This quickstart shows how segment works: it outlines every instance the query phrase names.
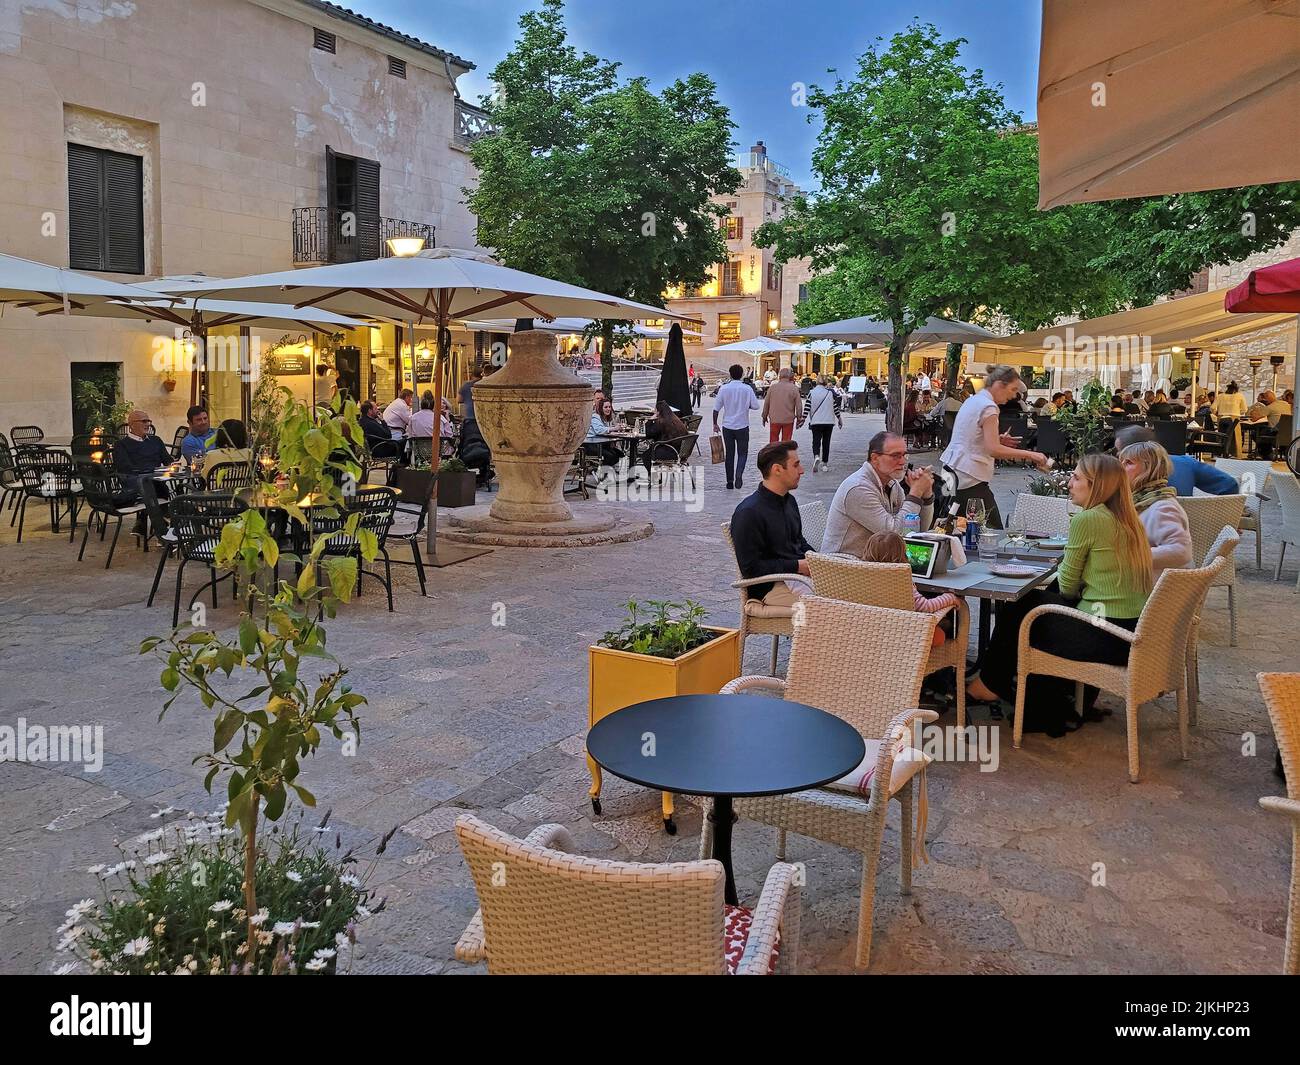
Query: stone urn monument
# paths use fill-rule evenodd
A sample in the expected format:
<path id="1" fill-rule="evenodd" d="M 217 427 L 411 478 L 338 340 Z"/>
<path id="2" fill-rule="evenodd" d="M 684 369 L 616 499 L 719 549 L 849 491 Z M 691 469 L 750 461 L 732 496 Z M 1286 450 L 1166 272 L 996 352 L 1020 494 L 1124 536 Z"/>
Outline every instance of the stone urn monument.
<path id="1" fill-rule="evenodd" d="M 639 539 L 654 532 L 649 521 L 631 521 L 617 509 L 600 503 L 588 506 L 576 517 L 564 499 L 564 483 L 574 457 L 590 426 L 593 386 L 559 363 L 555 336 L 540 330 L 528 330 L 511 335 L 507 365 L 472 386 L 475 413 L 499 479 L 499 488 L 492 503 L 451 511 L 445 537 L 454 542 L 528 547 L 589 545 Z"/>
<path id="2" fill-rule="evenodd" d="M 569 521 L 574 515 L 563 499 L 563 479 L 589 426 L 593 391 L 589 384 L 558 363 L 555 337 L 538 329 L 512 334 L 506 366 L 474 385 L 474 409 L 500 480 L 500 489 L 490 507 L 490 517 L 507 522 L 549 523 Z"/>

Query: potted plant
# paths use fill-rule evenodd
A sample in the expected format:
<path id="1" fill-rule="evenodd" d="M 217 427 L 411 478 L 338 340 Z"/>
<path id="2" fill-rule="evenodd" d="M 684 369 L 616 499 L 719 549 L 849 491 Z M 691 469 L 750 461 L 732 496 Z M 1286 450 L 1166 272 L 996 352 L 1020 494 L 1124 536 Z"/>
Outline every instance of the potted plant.
<path id="1" fill-rule="evenodd" d="M 454 457 L 443 460 L 438 469 L 437 503 L 441 507 L 460 507 L 473 506 L 476 501 L 476 475 L 459 459 Z"/>
<path id="2" fill-rule="evenodd" d="M 661 697 L 692 694 L 714 694 L 741 673 L 741 647 L 738 630 L 702 625 L 707 613 L 698 602 L 649 601 L 643 605 L 631 599 L 623 625 L 604 634 L 596 644 L 589 647 L 589 727 L 607 715 L 634 704 Z M 592 781 L 590 792 L 594 811 L 600 814 L 601 771 L 594 761 L 587 759 Z M 674 834 L 672 794 L 663 793 L 663 813 L 666 829 Z"/>
<path id="3" fill-rule="evenodd" d="M 1084 386 L 1073 408 L 1065 407 L 1050 415 L 1069 441 L 1071 453 L 1075 458 L 1100 451 L 1111 429 L 1106 417 L 1110 409 L 1112 390 L 1095 378 Z"/>

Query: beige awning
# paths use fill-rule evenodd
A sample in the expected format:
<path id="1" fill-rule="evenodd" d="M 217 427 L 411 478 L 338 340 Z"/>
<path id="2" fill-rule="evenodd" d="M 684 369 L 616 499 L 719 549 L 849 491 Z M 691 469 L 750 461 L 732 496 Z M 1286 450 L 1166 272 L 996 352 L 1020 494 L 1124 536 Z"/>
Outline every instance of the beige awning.
<path id="1" fill-rule="evenodd" d="M 980 346 L 980 357 L 992 356 L 1009 363 L 1024 355 L 1044 355 L 1046 365 L 1055 353 L 1096 354 L 1097 365 L 1141 364 L 1160 349 L 1210 346 L 1234 337 L 1294 320 L 1295 313 L 1232 314 L 1223 310 L 1224 290 L 1213 290 L 1118 313 L 984 342 Z"/>
<path id="2" fill-rule="evenodd" d="M 1039 79 L 1040 209 L 1063 204 L 1300 180 L 1300 0 L 1044 0 Z"/>

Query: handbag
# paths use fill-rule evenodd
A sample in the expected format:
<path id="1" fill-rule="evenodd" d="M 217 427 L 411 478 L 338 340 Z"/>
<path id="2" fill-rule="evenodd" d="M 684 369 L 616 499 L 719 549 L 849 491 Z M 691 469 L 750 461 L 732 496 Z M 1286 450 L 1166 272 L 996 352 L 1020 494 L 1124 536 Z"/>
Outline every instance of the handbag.
<path id="1" fill-rule="evenodd" d="M 713 464 L 719 464 L 725 462 L 725 451 L 723 439 L 720 435 L 715 434 L 710 437 L 711 460 Z"/>

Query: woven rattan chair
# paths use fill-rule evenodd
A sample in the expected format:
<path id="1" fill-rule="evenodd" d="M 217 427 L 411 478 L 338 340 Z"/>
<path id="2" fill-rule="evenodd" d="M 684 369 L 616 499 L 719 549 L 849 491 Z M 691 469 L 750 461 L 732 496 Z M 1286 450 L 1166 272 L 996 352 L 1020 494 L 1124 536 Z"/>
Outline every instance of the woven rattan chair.
<path id="1" fill-rule="evenodd" d="M 801 620 L 795 631 L 786 680 L 759 676 L 740 677 L 723 687 L 723 694 L 767 691 L 838 716 L 855 726 L 867 742 L 866 770 L 857 792 L 825 787 L 792 794 L 735 800 L 737 815 L 777 827 L 777 859 L 785 860 L 786 832 L 791 831 L 861 852 L 863 859 L 856 964 L 865 968 L 870 958 L 875 881 L 890 798 L 900 802 L 900 882 L 902 894 L 909 894 L 917 847 L 923 857 L 926 810 L 924 762 L 919 753 L 910 756 L 913 723 L 935 721 L 935 712 L 916 709 L 932 640 L 934 617 L 911 610 L 905 612 L 809 596 L 800 603 Z M 843 682 L 845 663 L 873 663 L 877 666 L 857 672 L 849 685 Z M 701 855 L 711 853 L 712 835 L 707 818 L 702 830 Z M 913 835 L 914 798 L 919 830 Z"/>
<path id="2" fill-rule="evenodd" d="M 720 974 L 763 975 L 772 971 L 797 972 L 800 910 L 799 869 L 783 862 L 772 866 L 754 911 L 724 906 L 724 871 L 720 862 L 709 860 L 663 864 L 646 864 L 590 858 L 566 853 L 574 844 L 566 828 L 555 824 L 543 825 L 521 841 L 467 814 L 456 821 L 455 830 L 482 904 L 456 945 L 456 957 L 463 961 L 486 960 L 491 974 L 523 975 L 635 974 L 639 975 Z"/>
<path id="3" fill-rule="evenodd" d="M 1199 645 L 1200 613 L 1204 606 L 1204 599 L 1197 607 L 1189 637 L 1187 674 L 1188 681 L 1189 723 L 1193 726 L 1197 725 L 1199 697 Z M 1225 526 L 1200 565 L 1208 567 L 1219 557 L 1231 560 L 1240 540 L 1239 531 L 1229 526 Z"/>
<path id="4" fill-rule="evenodd" d="M 1204 559 L 1213 547 L 1223 527 L 1239 528 L 1245 511 L 1246 495 L 1225 495 L 1218 496 L 1179 497 L 1178 501 L 1186 512 L 1192 543 L 1193 559 Z M 1238 646 L 1237 619 L 1235 604 L 1235 562 L 1231 557 L 1216 578 L 1214 587 L 1227 587 L 1230 625 L 1230 646 Z"/>
<path id="5" fill-rule="evenodd" d="M 807 558 L 811 572 L 813 592 L 817 596 L 904 611 L 914 611 L 914 588 L 910 566 L 906 564 L 873 563 L 810 552 Z M 932 615 L 938 621 L 948 614 L 953 616 L 953 636 L 944 643 L 930 650 L 926 674 L 947 668 L 954 670 L 958 727 L 964 727 L 966 722 L 965 671 L 969 632 L 969 612 L 964 599 L 958 596 L 957 606 L 943 613 Z"/>
<path id="6" fill-rule="evenodd" d="M 1287 797 L 1268 796 L 1259 798 L 1261 808 L 1290 817 L 1292 830 L 1292 862 L 1283 968 L 1284 975 L 1300 975 L 1300 673 L 1259 673 L 1257 677 L 1272 724 L 1287 783 Z"/>
<path id="7" fill-rule="evenodd" d="M 1017 495 L 1011 521 L 1011 527 L 1018 527 L 1026 532 L 1054 537 L 1068 537 L 1070 521 L 1070 502 L 1068 497 L 1039 496 L 1028 492 L 1023 492 Z"/>
<path id="8" fill-rule="evenodd" d="M 1245 498 L 1244 512 L 1238 527 L 1242 532 L 1254 532 L 1257 569 L 1262 569 L 1261 512 L 1261 496 L 1272 498 L 1268 490 L 1273 474 L 1272 463 L 1264 460 L 1249 460 L 1220 458 L 1216 461 L 1215 466 L 1237 479 L 1241 493 Z"/>
<path id="9" fill-rule="evenodd" d="M 792 637 L 794 633 L 793 619 L 794 611 L 792 607 L 767 606 L 759 599 L 748 598 L 747 589 L 753 586 L 782 580 L 798 582 L 811 590 L 811 579 L 798 573 L 769 575 L 756 578 L 744 578 L 737 563 L 738 580 L 732 582 L 732 587 L 739 590 L 740 602 L 740 638 L 742 663 L 747 639 L 753 635 L 770 635 L 772 639 L 770 661 L 770 674 L 775 676 L 776 672 L 780 636 Z M 734 559 L 735 550 L 730 531 L 730 522 L 723 522 L 721 528 Z"/>
<path id="10" fill-rule="evenodd" d="M 1291 473 L 1275 473 L 1272 483 L 1279 503 L 1282 517 L 1282 525 L 1279 535 L 1279 556 L 1275 574 L 1275 581 L 1280 579 L 1287 545 L 1300 548 L 1300 481 Z M 1300 572 L 1297 576 L 1297 590 L 1300 590 Z"/>
<path id="11" fill-rule="evenodd" d="M 1083 688 L 1088 684 L 1124 697 L 1126 706 L 1129 777 L 1134 784 L 1139 778 L 1138 711 L 1143 704 L 1167 692 L 1176 692 L 1181 746 L 1184 760 L 1188 757 L 1188 681 L 1187 654 L 1196 608 L 1229 562 L 1220 558 L 1207 568 L 1164 570 L 1141 613 L 1134 633 L 1081 610 L 1054 604 L 1036 607 L 1025 616 L 1019 632 L 1018 676 L 1012 746 L 1021 748 L 1026 693 L 1030 674 L 1048 675 L 1075 681 L 1076 710 L 1082 712 Z M 1048 613 L 1062 614 L 1096 626 L 1130 644 L 1129 660 L 1126 665 L 1112 665 L 1066 659 L 1030 645 L 1032 622 Z"/>
<path id="12" fill-rule="evenodd" d="M 826 504 L 820 500 L 812 500 L 800 505 L 800 517 L 804 538 L 814 550 L 820 550 L 826 527 L 828 516 L 828 512 Z"/>

